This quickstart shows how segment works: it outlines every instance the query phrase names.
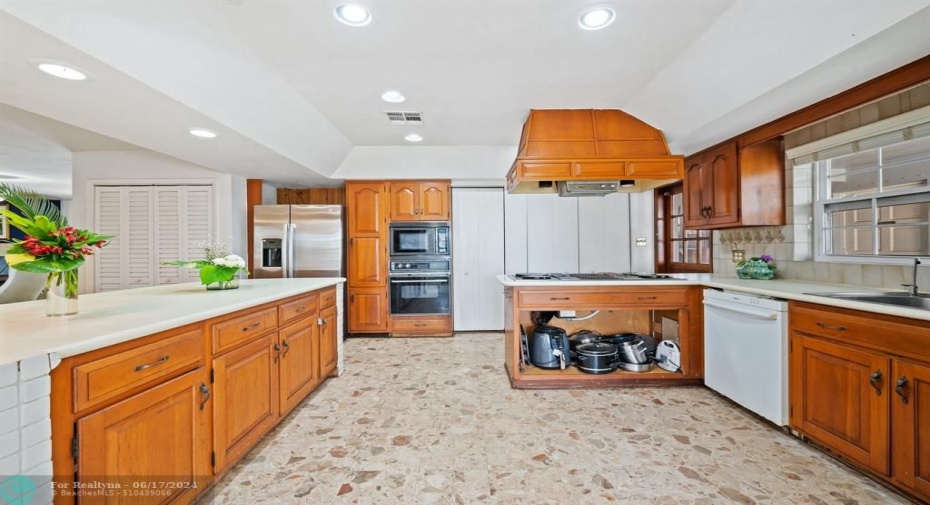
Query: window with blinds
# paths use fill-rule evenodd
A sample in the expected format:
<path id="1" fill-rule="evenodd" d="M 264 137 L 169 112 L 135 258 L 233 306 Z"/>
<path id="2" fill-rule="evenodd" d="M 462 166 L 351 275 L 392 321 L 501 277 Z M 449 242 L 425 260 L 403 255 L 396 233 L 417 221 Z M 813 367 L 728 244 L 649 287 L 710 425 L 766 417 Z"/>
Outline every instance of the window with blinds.
<path id="1" fill-rule="evenodd" d="M 213 186 L 97 186 L 95 192 L 95 224 L 100 233 L 114 236 L 109 245 L 98 252 L 95 259 L 95 290 L 99 292 L 156 285 L 198 281 L 197 271 L 160 265 L 163 261 L 203 259 L 202 243 L 214 232 Z"/>
<path id="2" fill-rule="evenodd" d="M 914 119 L 889 131 L 873 131 L 871 135 L 850 139 L 847 133 L 842 141 L 792 158 L 796 170 L 812 170 L 815 178 L 814 221 L 815 242 L 818 259 L 829 261 L 845 258 L 888 258 L 930 255 L 930 141 L 930 111 L 917 111 Z"/>

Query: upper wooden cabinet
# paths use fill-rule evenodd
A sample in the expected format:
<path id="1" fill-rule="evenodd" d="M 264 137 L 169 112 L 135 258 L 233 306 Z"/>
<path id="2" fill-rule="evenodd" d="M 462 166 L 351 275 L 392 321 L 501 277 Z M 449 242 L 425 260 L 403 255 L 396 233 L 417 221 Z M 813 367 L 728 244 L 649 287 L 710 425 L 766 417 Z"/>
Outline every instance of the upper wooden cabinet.
<path id="1" fill-rule="evenodd" d="M 448 182 L 399 181 L 390 183 L 390 215 L 391 221 L 442 221 L 449 220 L 450 212 L 450 186 Z"/>
<path id="2" fill-rule="evenodd" d="M 386 236 L 387 221 L 386 217 L 388 197 L 387 184 L 382 182 L 354 181 L 347 181 L 346 186 L 346 192 L 348 231 L 348 237 L 372 236 L 377 237 Z"/>
<path id="3" fill-rule="evenodd" d="M 691 156 L 685 160 L 684 192 L 686 203 L 686 228 L 713 229 L 744 226 L 779 225 L 784 224 L 784 155 L 781 141 L 769 141 L 740 148 L 732 141 Z"/>

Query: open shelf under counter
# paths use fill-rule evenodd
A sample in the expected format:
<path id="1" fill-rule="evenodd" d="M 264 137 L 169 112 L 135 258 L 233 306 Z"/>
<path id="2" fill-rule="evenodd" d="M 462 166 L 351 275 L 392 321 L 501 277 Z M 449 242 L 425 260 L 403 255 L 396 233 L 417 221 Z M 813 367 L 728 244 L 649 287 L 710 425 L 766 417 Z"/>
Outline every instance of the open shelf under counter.
<path id="1" fill-rule="evenodd" d="M 646 386 L 703 385 L 703 324 L 702 295 L 700 286 L 667 284 L 661 286 L 629 285 L 615 285 L 597 286 L 575 284 L 563 286 L 505 286 L 505 365 L 512 387 L 519 389 L 565 389 Z M 681 351 L 681 373 L 672 373 L 657 367 L 649 372 L 630 372 L 621 370 L 604 374 L 591 374 L 583 372 L 573 366 L 562 370 L 543 369 L 522 361 L 521 331 L 525 331 L 529 338 L 534 327 L 531 318 L 531 312 L 573 310 L 581 316 L 596 310 L 601 312 L 585 321 L 558 320 L 549 324 L 564 328 L 569 334 L 582 328 L 606 334 L 627 332 L 644 333 L 662 339 L 655 329 L 654 319 L 658 315 L 674 318 L 678 324 L 678 341 Z"/>

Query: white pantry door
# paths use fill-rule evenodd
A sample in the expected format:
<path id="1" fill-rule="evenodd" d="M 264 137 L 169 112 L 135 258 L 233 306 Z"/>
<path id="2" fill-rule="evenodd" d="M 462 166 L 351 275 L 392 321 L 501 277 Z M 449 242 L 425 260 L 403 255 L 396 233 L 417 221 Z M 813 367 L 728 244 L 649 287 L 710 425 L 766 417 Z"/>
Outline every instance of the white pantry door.
<path id="1" fill-rule="evenodd" d="M 453 297 L 454 331 L 498 331 L 504 328 L 504 318 L 502 286 L 495 277 L 504 273 L 504 188 L 452 188 Z"/>

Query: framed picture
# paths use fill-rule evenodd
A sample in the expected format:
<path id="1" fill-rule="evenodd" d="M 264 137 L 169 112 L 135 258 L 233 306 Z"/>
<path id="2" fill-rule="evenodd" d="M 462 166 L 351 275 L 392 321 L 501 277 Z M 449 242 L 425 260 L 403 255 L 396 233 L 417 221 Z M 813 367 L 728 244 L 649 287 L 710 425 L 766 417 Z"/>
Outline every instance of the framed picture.
<path id="1" fill-rule="evenodd" d="M 8 220 L 6 216 L 1 212 L 8 209 L 8 204 L 0 204 L 0 240 L 10 240 L 10 229 Z"/>

